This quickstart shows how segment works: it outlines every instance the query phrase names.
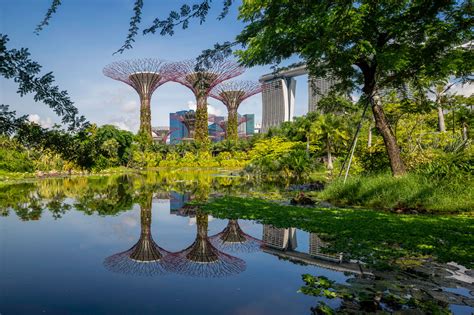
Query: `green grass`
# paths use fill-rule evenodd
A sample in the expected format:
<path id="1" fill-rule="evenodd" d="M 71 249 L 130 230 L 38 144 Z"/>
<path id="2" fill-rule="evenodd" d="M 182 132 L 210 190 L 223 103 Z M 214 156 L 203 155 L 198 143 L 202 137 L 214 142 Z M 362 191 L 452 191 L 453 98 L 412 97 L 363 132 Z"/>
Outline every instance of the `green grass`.
<path id="1" fill-rule="evenodd" d="M 376 268 L 385 268 L 390 266 L 401 265 L 427 258 L 432 257 L 441 262 L 455 261 L 469 268 L 474 267 L 474 217 L 465 214 L 444 216 L 436 215 L 406 215 L 362 209 L 308 208 L 281 205 L 259 199 L 248 199 L 232 197 L 226 197 L 215 199 L 206 204 L 202 205 L 203 210 L 219 218 L 235 218 L 256 220 L 263 224 L 269 224 L 279 227 L 295 227 L 316 233 L 331 244 L 327 251 L 335 253 L 344 252 L 347 258 L 359 259 Z"/>
<path id="2" fill-rule="evenodd" d="M 324 191 L 315 194 L 316 198 L 327 201 L 339 206 L 360 206 L 370 208 L 387 210 L 400 209 L 412 209 L 424 212 L 425 211 L 433 213 L 449 213 L 470 212 L 474 211 L 474 181 L 472 176 L 468 176 L 456 179 L 450 181 L 446 179 L 438 180 L 415 174 L 411 174 L 398 178 L 393 177 L 389 174 L 384 175 L 368 176 L 360 176 L 348 179 L 345 185 L 340 179 L 328 184 Z"/>

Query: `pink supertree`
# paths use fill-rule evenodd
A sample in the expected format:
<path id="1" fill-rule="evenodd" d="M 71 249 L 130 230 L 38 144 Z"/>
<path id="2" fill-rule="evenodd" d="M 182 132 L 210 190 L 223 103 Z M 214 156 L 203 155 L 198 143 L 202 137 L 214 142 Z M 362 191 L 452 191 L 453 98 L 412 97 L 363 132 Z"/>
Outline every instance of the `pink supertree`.
<path id="1" fill-rule="evenodd" d="M 244 73 L 244 69 L 234 62 L 226 60 L 213 63 L 205 68 L 198 67 L 196 60 L 187 60 L 173 64 L 173 80 L 189 88 L 194 94 L 196 98 L 196 125 L 194 139 L 199 143 L 207 144 L 209 140 L 208 137 L 208 126 L 207 99 L 211 91 L 215 86 L 224 81 Z"/>
<path id="2" fill-rule="evenodd" d="M 134 88 L 139 95 L 140 99 L 140 126 L 139 133 L 142 134 L 151 141 L 152 137 L 151 114 L 150 102 L 153 93 L 158 87 L 172 79 L 173 71 L 171 71 L 170 65 L 158 59 L 148 58 L 143 59 L 118 61 L 110 64 L 103 69 L 103 74 L 111 78 L 125 83 Z"/>
<path id="3" fill-rule="evenodd" d="M 152 132 L 156 135 L 160 142 L 167 144 L 166 143 L 168 138 L 171 134 L 177 130 L 179 129 L 177 128 L 170 128 L 168 129 L 156 127 L 152 127 Z"/>
<path id="4" fill-rule="evenodd" d="M 210 96 L 221 101 L 227 108 L 228 112 L 228 123 L 226 135 L 226 138 L 232 140 L 238 140 L 238 116 L 237 111 L 241 103 L 246 99 L 261 92 L 262 88 L 259 82 L 249 81 L 231 81 L 229 82 L 224 82 L 216 86 L 211 92 Z"/>

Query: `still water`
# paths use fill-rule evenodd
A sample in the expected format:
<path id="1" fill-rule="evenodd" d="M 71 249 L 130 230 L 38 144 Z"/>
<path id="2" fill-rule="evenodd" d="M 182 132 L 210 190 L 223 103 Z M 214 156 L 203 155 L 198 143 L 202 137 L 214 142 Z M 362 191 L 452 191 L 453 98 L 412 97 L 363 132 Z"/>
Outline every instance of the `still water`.
<path id="1" fill-rule="evenodd" d="M 0 314 L 288 314 L 309 314 L 320 298 L 297 293 L 303 284 L 301 276 L 305 274 L 324 276 L 338 283 L 364 276 L 364 269 L 355 262 L 339 262 L 340 256 L 320 254 L 320 249 L 324 244 L 317 235 L 294 228 L 279 228 L 246 220 L 220 220 L 201 212 L 198 207 L 187 205 L 188 200 L 202 201 L 215 194 L 247 193 L 257 188 L 236 178 L 210 176 L 198 180 L 175 173 L 172 177 L 136 177 L 52 179 L 1 188 L 0 249 Z M 336 307 L 342 302 L 337 299 L 324 300 L 329 306 Z M 472 308 L 461 308 L 456 313 L 470 312 Z"/>

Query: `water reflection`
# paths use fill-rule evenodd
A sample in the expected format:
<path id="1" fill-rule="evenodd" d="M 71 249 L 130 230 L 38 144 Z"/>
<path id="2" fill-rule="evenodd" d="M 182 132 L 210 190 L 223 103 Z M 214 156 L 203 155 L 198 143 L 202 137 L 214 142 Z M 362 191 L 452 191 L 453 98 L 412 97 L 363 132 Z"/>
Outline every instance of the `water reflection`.
<path id="1" fill-rule="evenodd" d="M 169 252 L 158 246 L 153 239 L 151 231 L 152 203 L 152 196 L 150 193 L 140 205 L 140 212 L 141 230 L 140 237 L 137 243 L 128 250 L 111 256 L 104 260 L 104 265 L 108 270 L 119 273 L 134 275 L 146 276 L 161 275 L 166 273 L 171 267 L 171 262 Z"/>
<path id="2" fill-rule="evenodd" d="M 205 201 L 210 194 L 241 195 L 255 190 L 273 192 L 278 190 L 277 186 L 248 180 L 242 177 L 226 176 L 218 176 L 211 171 L 202 171 L 196 172 L 188 171 L 148 172 L 137 174 L 128 174 L 122 175 L 58 178 L 50 178 L 15 184 L 5 185 L 0 185 L 0 216 L 8 216 L 12 210 L 22 221 L 39 220 L 44 210 L 49 210 L 55 219 L 59 219 L 73 207 L 87 214 L 114 215 L 131 209 L 133 205 L 139 201 L 143 193 L 150 192 L 163 199 L 171 199 L 171 210 L 178 212 L 182 210 L 185 203 L 192 200 Z"/>
<path id="3" fill-rule="evenodd" d="M 250 253 L 258 251 L 261 249 L 262 241 L 247 234 L 243 231 L 239 224 L 237 219 L 229 219 L 227 225 L 223 231 L 211 237 L 210 238 L 210 242 L 216 247 L 224 251 L 227 251 L 235 253 Z"/>
<path id="4" fill-rule="evenodd" d="M 240 178 L 228 177 L 215 177 L 211 174 L 189 175 L 185 173 L 154 173 L 103 177 L 82 177 L 62 179 L 51 179 L 0 187 L 0 213 L 4 216 L 14 213 L 23 221 L 38 221 L 48 210 L 54 220 L 64 217 L 65 225 L 72 215 L 64 216 L 73 208 L 87 215 L 97 215 L 87 223 L 102 220 L 109 222 L 138 203 L 140 207 L 140 234 L 135 244 L 129 249 L 106 258 L 110 245 L 97 249 L 97 256 L 82 257 L 98 263 L 103 272 L 102 284 L 123 278 L 127 281 L 154 286 L 153 280 L 142 277 L 117 277 L 114 273 L 136 276 L 160 276 L 168 274 L 158 282 L 169 281 L 168 286 L 178 282 L 184 286 L 176 289 L 192 291 L 196 283 L 203 285 L 211 284 L 220 290 L 228 290 L 227 306 L 234 302 L 233 288 L 248 284 L 256 288 L 260 284 L 266 287 L 274 286 L 279 288 L 270 292 L 275 296 L 284 296 L 289 304 L 299 298 L 296 292 L 302 284 L 300 276 L 304 273 L 327 277 L 337 282 L 331 285 L 331 290 L 351 293 L 350 300 L 341 302 L 342 310 L 361 311 L 360 305 L 353 301 L 364 295 L 379 301 L 374 309 L 387 311 L 384 300 L 380 303 L 379 292 L 386 292 L 386 301 L 393 296 L 405 298 L 408 294 L 421 296 L 414 301 L 444 301 L 443 308 L 451 304 L 472 303 L 472 297 L 463 297 L 451 292 L 440 292 L 440 287 L 456 287 L 460 283 L 450 279 L 448 284 L 443 273 L 444 265 L 437 266 L 436 275 L 428 275 L 435 269 L 432 265 L 420 271 L 421 267 L 412 272 L 371 273 L 358 263 L 348 261 L 342 254 L 327 254 L 325 249 L 328 245 L 317 234 L 304 232 L 296 228 L 254 224 L 234 218 L 224 221 L 217 220 L 209 233 L 209 217 L 196 206 L 187 204 L 191 201 L 203 202 L 213 194 L 241 194 L 256 187 Z M 181 217 L 194 218 L 196 223 L 190 239 L 171 252 L 162 248 L 158 243 L 167 248 L 188 231 Z M 161 208 L 168 203 L 166 222 L 155 219 L 152 227 L 152 208 L 153 201 Z M 161 228 L 160 223 L 165 227 L 171 221 L 183 224 L 167 236 L 153 239 Z M 57 269 L 69 265 L 65 254 L 48 275 L 54 275 Z M 40 253 L 50 248 L 44 244 L 55 242 L 58 238 L 50 238 L 43 230 L 38 234 L 46 238 Z M 296 304 L 284 309 L 272 308 L 273 312 L 295 311 Z M 26 230 L 39 226 L 41 222 L 20 226 Z M 281 293 L 288 281 L 295 281 L 285 294 Z M 21 276 L 29 268 L 24 267 L 14 279 L 21 282 Z M 101 274 L 96 269 L 91 269 L 81 275 Z M 321 288 L 308 286 L 312 295 Z M 7 268 L 0 268 L 0 275 L 8 275 Z M 32 253 L 30 259 L 22 259 L 22 263 L 37 259 Z M 67 244 L 58 250 L 67 251 L 71 247 Z M 117 248 L 126 249 L 134 240 Z M 255 297 L 247 294 L 244 304 Z M 14 242 L 21 242 L 23 236 L 14 238 Z M 9 269 L 16 262 L 9 258 Z M 60 228 L 61 224 L 55 224 L 52 230 Z M 97 234 L 90 237 L 100 239 L 101 235 Z M 12 252 L 22 246 L 12 246 Z M 0 289 L 0 306 L 2 306 L 2 293 Z M 276 301 L 266 301 L 266 307 Z M 185 276 L 176 281 L 175 275 Z M 65 238 L 73 238 L 62 231 Z M 18 257 L 14 255 L 4 255 L 10 257 Z M 29 287 L 23 283 L 23 289 Z M 209 310 L 204 308 L 202 314 Z"/>
<path id="5" fill-rule="evenodd" d="M 323 268 L 342 272 L 362 276 L 368 276 L 373 275 L 368 271 L 364 270 L 359 263 L 342 262 L 342 254 L 334 255 L 322 253 L 322 250 L 326 245 L 316 233 L 308 233 L 309 241 L 308 252 L 298 251 L 297 232 L 297 228 L 280 228 L 270 225 L 263 225 L 263 244 L 262 248 L 264 252 L 298 264 L 318 266 Z"/>
<path id="6" fill-rule="evenodd" d="M 228 276 L 240 273 L 244 271 L 246 267 L 245 262 L 241 259 L 222 252 L 212 245 L 208 236 L 208 215 L 197 211 L 196 216 L 196 220 L 197 232 L 195 241 L 187 248 L 171 255 L 173 262 L 173 271 L 183 275 L 197 277 L 221 277 Z"/>

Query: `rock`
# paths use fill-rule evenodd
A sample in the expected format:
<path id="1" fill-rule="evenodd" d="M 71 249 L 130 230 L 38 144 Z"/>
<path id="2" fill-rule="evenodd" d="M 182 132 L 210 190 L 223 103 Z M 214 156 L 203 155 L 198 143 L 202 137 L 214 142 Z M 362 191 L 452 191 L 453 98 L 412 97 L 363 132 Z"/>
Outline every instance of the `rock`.
<path id="1" fill-rule="evenodd" d="M 315 201 L 310 198 L 303 193 L 299 193 L 298 195 L 291 199 L 290 204 L 295 205 L 314 205 L 315 203 Z"/>

